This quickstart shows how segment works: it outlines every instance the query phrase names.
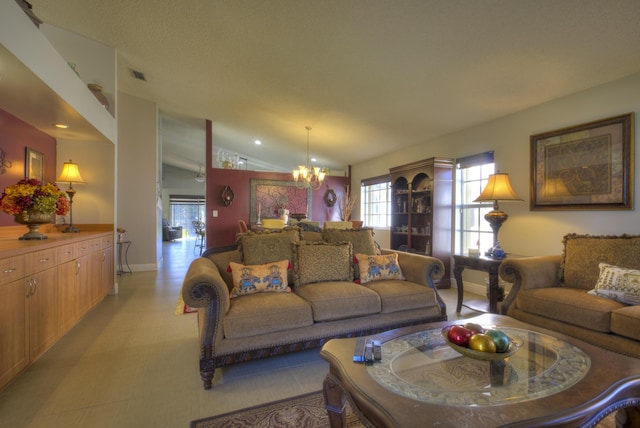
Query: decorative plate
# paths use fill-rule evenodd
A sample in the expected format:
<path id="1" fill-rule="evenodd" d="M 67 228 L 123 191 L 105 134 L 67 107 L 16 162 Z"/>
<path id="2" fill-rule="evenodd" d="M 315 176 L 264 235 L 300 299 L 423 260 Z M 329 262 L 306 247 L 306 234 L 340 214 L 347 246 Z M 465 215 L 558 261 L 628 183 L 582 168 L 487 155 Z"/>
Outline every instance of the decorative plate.
<path id="1" fill-rule="evenodd" d="M 448 339 L 447 332 L 447 326 L 440 332 L 446 344 L 456 351 L 464 356 L 478 360 L 489 361 L 500 361 L 513 355 L 519 350 L 519 344 L 514 339 L 510 337 L 510 344 L 508 349 L 506 352 L 498 353 L 486 352 L 478 351 L 457 345 L 453 343 Z"/>

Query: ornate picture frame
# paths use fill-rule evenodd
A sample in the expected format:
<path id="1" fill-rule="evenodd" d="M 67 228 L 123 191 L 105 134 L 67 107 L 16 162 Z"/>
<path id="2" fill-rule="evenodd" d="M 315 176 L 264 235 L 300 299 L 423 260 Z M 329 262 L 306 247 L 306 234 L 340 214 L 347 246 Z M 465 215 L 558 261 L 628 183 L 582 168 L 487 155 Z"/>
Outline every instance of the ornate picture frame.
<path id="1" fill-rule="evenodd" d="M 252 179 L 250 181 L 250 220 L 251 224 L 257 223 L 259 210 L 261 219 L 278 217 L 278 209 L 282 207 L 288 209 L 291 214 L 305 213 L 307 215 L 312 212 L 312 193 L 311 189 L 305 188 L 300 188 L 295 182 L 291 181 Z"/>
<path id="2" fill-rule="evenodd" d="M 44 164 L 45 158 L 44 154 L 31 148 L 27 147 L 25 157 L 25 177 L 29 179 L 36 179 L 43 183 L 44 181 Z"/>
<path id="3" fill-rule="evenodd" d="M 618 116 L 530 136 L 531 164 L 530 210 L 633 210 L 633 193 L 634 173 L 633 154 L 634 112 Z"/>

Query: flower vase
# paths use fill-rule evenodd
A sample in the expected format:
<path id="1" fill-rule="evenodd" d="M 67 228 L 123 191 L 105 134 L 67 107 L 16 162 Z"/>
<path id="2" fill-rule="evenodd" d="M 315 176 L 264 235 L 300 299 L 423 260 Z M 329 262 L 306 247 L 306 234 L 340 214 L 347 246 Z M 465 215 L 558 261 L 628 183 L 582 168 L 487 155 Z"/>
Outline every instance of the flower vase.
<path id="1" fill-rule="evenodd" d="M 48 213 L 26 211 L 21 214 L 18 214 L 14 216 L 16 223 L 25 225 L 29 228 L 29 232 L 20 237 L 19 240 L 40 240 L 47 239 L 47 236 L 39 232 L 39 229 L 42 224 L 50 223 L 52 214 Z"/>

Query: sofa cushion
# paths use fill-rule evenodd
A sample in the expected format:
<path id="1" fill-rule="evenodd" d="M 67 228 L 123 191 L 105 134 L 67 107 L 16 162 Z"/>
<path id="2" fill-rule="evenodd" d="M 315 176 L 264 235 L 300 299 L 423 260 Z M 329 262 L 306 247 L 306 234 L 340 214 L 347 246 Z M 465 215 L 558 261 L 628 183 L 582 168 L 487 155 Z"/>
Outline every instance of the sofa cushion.
<path id="1" fill-rule="evenodd" d="M 288 285 L 287 273 L 290 262 L 286 260 L 276 262 L 272 262 L 261 265 L 245 265 L 233 262 L 229 264 L 232 271 L 233 282 L 234 286 L 230 294 L 231 298 L 243 295 L 264 292 L 290 292 Z"/>
<path id="2" fill-rule="evenodd" d="M 393 254 L 378 255 L 356 254 L 357 266 L 358 266 L 360 283 L 363 284 L 373 281 L 386 280 L 404 280 L 404 276 L 400 267 L 397 253 L 391 253 Z"/>
<path id="3" fill-rule="evenodd" d="M 306 284 L 327 281 L 353 281 L 353 275 L 352 260 L 353 256 L 351 243 L 341 243 L 331 244 L 323 242 L 309 242 L 303 241 L 293 246 L 294 248 L 293 263 L 295 274 L 295 285 L 296 287 Z"/>
<path id="4" fill-rule="evenodd" d="M 283 260 L 292 260 L 292 244 L 300 241 L 300 231 L 296 228 L 290 228 L 281 231 L 261 232 L 251 232 L 244 234 L 238 235 L 239 249 L 243 256 L 242 260 L 245 264 L 252 265 L 258 265 Z"/>
<path id="5" fill-rule="evenodd" d="M 640 342 L 640 306 L 628 306 L 614 310 L 611 317 L 611 331 L 616 334 L 636 340 Z"/>
<path id="6" fill-rule="evenodd" d="M 325 241 L 330 243 L 347 242 L 351 242 L 353 247 L 354 254 L 362 254 L 373 255 L 377 255 L 373 229 L 369 228 L 364 228 L 362 229 L 324 229 L 322 232 L 322 237 Z"/>
<path id="7" fill-rule="evenodd" d="M 438 305 L 435 293 L 431 288 L 407 281 L 391 280 L 379 280 L 368 283 L 363 287 L 373 290 L 380 296 L 382 313 L 390 313 L 413 309 L 434 307 Z"/>
<path id="8" fill-rule="evenodd" d="M 291 326 L 302 327 L 312 325 L 313 321 L 311 307 L 305 300 L 293 293 L 260 293 L 242 296 L 231 300 L 230 307 L 223 319 L 224 332 L 225 338 L 239 338 L 289 330 Z"/>
<path id="9" fill-rule="evenodd" d="M 517 294 L 517 307 L 526 312 L 563 322 L 606 333 L 610 332 L 611 315 L 612 311 L 625 306 L 619 302 L 591 295 L 585 290 L 575 288 L 557 287 L 522 290 Z"/>
<path id="10" fill-rule="evenodd" d="M 622 268 L 604 263 L 599 263 L 600 275 L 594 289 L 588 293 L 607 298 L 630 305 L 640 305 L 640 270 Z"/>
<path id="11" fill-rule="evenodd" d="M 560 277 L 566 287 L 579 288 L 589 290 L 594 288 L 599 276 L 599 263 L 606 263 L 632 269 L 640 269 L 640 236 L 623 235 L 619 236 L 597 236 L 570 234 L 565 236 L 563 240 L 564 246 L 563 258 L 561 262 Z"/>
<path id="12" fill-rule="evenodd" d="M 313 312 L 313 319 L 317 322 L 335 320 L 368 315 L 379 313 L 381 310 L 381 304 L 379 295 L 375 292 L 367 288 L 352 282 L 342 281 L 329 281 L 331 282 L 313 283 L 294 288 L 295 293 L 296 293 L 310 304 Z"/>

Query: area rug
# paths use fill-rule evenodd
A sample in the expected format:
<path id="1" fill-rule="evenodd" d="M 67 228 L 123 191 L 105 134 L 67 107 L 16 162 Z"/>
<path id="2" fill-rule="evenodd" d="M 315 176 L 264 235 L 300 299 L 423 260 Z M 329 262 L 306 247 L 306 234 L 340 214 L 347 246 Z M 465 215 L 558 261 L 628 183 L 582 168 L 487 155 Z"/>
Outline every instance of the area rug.
<path id="1" fill-rule="evenodd" d="M 327 412 L 324 406 L 324 399 L 321 391 L 303 395 L 220 415 L 194 421 L 190 423 L 190 428 L 219 428 L 228 427 L 239 428 L 260 427 L 297 428 L 301 427 L 310 428 L 319 428 L 329 427 Z M 364 428 L 347 403 L 347 428 Z"/>
<path id="2" fill-rule="evenodd" d="M 264 428 L 320 428 L 329 427 L 327 412 L 324 406 L 324 399 L 321 391 L 303 395 L 220 415 L 194 421 L 190 423 L 190 428 L 253 428 L 257 427 Z M 346 411 L 348 428 L 365 428 L 353 412 L 347 403 Z M 597 428 L 615 428 L 615 413 L 609 415 L 595 427 Z"/>

